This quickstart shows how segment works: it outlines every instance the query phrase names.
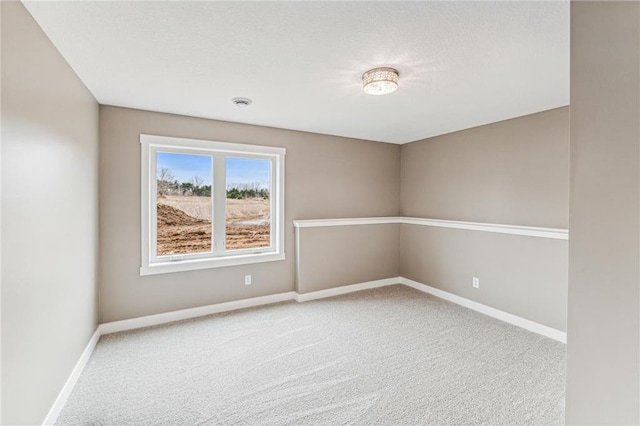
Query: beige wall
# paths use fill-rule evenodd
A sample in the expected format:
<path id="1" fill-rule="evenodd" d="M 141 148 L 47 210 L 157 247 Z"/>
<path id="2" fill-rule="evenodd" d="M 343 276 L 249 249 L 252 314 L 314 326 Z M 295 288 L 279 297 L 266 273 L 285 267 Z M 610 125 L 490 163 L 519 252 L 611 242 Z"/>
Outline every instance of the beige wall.
<path id="1" fill-rule="evenodd" d="M 297 293 L 304 293 L 399 276 L 399 224 L 382 224 L 380 225 L 364 225 L 310 228 L 299 228 L 299 262 L 297 272 L 296 289 Z"/>
<path id="2" fill-rule="evenodd" d="M 101 322 L 105 322 L 294 290 L 295 272 L 295 254 L 293 220 L 304 219 L 398 215 L 400 146 L 394 145 L 166 114 L 103 106 L 100 113 L 100 310 Z M 140 277 L 140 133 L 286 147 L 286 162 L 285 261 Z M 252 286 L 244 286 L 244 274 L 252 274 Z M 330 251 L 334 247 L 322 247 Z"/>
<path id="3" fill-rule="evenodd" d="M 569 107 L 565 107 L 403 145 L 401 152 L 402 170 L 401 191 L 401 214 L 405 216 L 558 228 L 567 228 L 568 222 Z"/>
<path id="4" fill-rule="evenodd" d="M 636 2 L 571 2 L 571 185 L 569 281 L 567 401 L 566 418 L 568 424 L 640 424 L 640 346 L 640 270 L 640 52 L 640 4 Z"/>
<path id="5" fill-rule="evenodd" d="M 20 2 L 1 2 L 2 66 L 1 74 L 2 96 L 2 214 L 2 424 L 41 424 L 96 328 L 97 321 L 96 280 L 97 248 L 97 203 L 98 105 L 94 99 Z"/>
<path id="6" fill-rule="evenodd" d="M 565 107 L 403 145 L 401 149 L 401 213 L 405 216 L 529 226 L 566 228 L 568 221 L 569 125 L 569 108 Z M 567 241 L 542 238 L 489 233 L 467 230 L 436 228 L 405 224 L 401 229 L 401 275 L 405 277 L 560 330 L 566 330 L 567 278 Z M 472 277 L 480 278 L 480 289 L 472 288 Z"/>
<path id="7" fill-rule="evenodd" d="M 525 236 L 431 227 L 403 224 L 401 230 L 401 270 L 402 276 L 527 319 L 566 332 L 567 280 L 567 241 Z M 472 277 L 480 277 L 480 289 L 472 288 Z"/>

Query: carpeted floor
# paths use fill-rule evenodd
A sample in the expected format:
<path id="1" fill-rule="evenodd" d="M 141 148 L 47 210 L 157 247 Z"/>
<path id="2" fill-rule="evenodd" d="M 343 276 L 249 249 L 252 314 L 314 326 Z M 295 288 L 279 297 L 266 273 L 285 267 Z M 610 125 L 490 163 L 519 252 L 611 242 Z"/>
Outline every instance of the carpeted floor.
<path id="1" fill-rule="evenodd" d="M 565 345 L 403 286 L 393 286 L 304 303 L 289 302 L 221 314 L 145 329 L 103 336 L 56 424 L 162 425 L 237 424 L 274 425 L 403 424 L 463 425 L 476 424 L 564 424 Z"/>

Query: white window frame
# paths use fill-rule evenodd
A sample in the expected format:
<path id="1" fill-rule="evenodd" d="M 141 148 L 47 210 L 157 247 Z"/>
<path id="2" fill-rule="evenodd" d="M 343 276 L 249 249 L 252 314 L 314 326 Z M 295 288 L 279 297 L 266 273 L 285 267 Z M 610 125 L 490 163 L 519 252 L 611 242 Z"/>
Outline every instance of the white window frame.
<path id="1" fill-rule="evenodd" d="M 141 230 L 142 264 L 140 270 L 140 275 L 149 275 L 284 260 L 285 256 L 284 245 L 284 171 L 286 150 L 284 148 L 171 137 L 140 134 L 141 150 Z M 165 152 L 211 156 L 213 174 L 211 195 L 214 215 L 212 223 L 212 252 L 206 253 L 183 254 L 171 256 L 157 256 L 157 199 L 156 152 Z M 270 212 L 271 218 L 270 246 L 252 249 L 225 250 L 226 240 L 226 197 L 216 197 L 215 194 L 226 194 L 226 157 L 263 159 L 271 162 Z M 222 217 L 214 212 L 225 212 Z"/>

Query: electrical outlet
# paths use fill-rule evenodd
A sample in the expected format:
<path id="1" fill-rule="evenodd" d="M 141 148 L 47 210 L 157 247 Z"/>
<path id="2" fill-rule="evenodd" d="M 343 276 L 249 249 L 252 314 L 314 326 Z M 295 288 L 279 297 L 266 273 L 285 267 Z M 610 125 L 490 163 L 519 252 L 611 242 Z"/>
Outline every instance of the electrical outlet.
<path id="1" fill-rule="evenodd" d="M 479 288 L 480 284 L 479 278 L 475 277 L 473 277 L 472 284 L 473 288 Z"/>
<path id="2" fill-rule="evenodd" d="M 251 285 L 252 283 L 252 276 L 250 275 L 245 275 L 245 285 Z"/>

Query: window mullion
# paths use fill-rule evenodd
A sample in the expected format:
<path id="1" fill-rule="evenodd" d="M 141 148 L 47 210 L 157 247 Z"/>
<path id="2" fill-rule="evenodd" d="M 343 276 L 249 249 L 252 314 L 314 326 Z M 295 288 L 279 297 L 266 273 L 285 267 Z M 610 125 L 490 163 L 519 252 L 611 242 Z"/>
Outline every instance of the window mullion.
<path id="1" fill-rule="evenodd" d="M 213 157 L 214 162 L 213 173 L 213 214 L 212 223 L 213 229 L 214 251 L 215 255 L 221 255 L 225 253 L 226 231 L 226 167 L 225 156 L 222 154 L 215 154 Z"/>

